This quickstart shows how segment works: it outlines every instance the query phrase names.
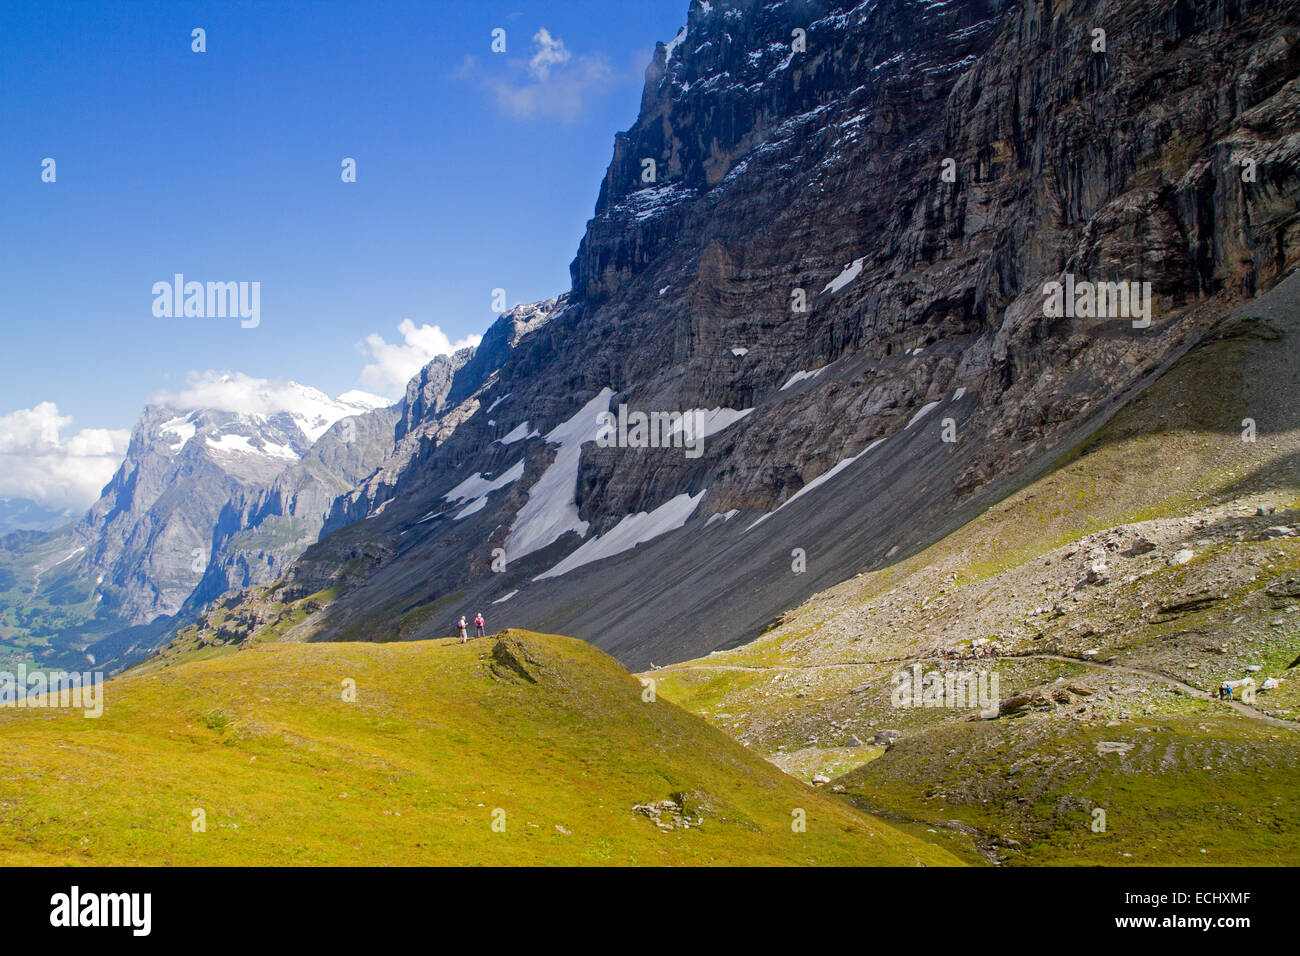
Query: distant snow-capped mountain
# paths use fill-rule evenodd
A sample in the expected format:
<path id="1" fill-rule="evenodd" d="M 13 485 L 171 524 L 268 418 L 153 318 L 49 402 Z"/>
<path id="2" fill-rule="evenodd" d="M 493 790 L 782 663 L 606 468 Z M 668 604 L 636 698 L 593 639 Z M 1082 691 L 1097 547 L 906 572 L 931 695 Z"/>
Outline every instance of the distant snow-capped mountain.
<path id="1" fill-rule="evenodd" d="M 385 407 L 390 403 L 381 397 L 353 389 L 334 400 L 316 389 L 290 382 L 276 389 L 273 401 L 285 407 L 272 409 L 268 400 L 265 411 L 235 411 L 212 408 L 196 408 L 177 415 L 157 425 L 157 434 L 173 453 L 180 453 L 193 438 L 200 437 L 211 451 L 230 454 L 250 454 L 295 461 L 337 421 Z"/>
<path id="2" fill-rule="evenodd" d="M 389 432 L 385 440 L 360 442 L 353 456 L 333 457 L 346 479 L 333 477 L 330 468 L 319 464 L 310 471 L 320 483 L 350 485 L 358 468 L 364 473 L 373 469 L 391 444 L 391 426 L 396 414 L 384 415 L 385 399 L 354 390 L 336 399 L 306 385 L 228 378 L 213 380 L 216 386 L 226 385 L 225 398 L 238 397 L 240 407 L 185 407 L 174 404 L 149 404 L 137 421 L 122 465 L 74 531 L 84 549 L 80 571 L 87 577 L 103 577 L 102 598 L 128 624 L 142 624 L 179 610 L 201 579 L 212 557 L 218 524 L 232 501 L 251 502 L 273 485 L 278 476 L 302 462 L 317 442 L 338 425 L 335 444 L 345 447 L 361 434 L 374 438 L 376 423 L 355 424 L 360 420 L 379 415 L 378 432 Z M 297 539 L 281 543 L 291 551 Z M 304 530 L 307 544 L 315 532 Z"/>

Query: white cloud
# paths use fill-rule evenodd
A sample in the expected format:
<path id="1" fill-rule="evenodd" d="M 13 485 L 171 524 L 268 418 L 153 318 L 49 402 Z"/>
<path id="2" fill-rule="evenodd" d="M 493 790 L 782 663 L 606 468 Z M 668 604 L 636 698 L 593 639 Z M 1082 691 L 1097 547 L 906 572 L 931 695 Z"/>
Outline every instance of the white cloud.
<path id="1" fill-rule="evenodd" d="M 55 403 L 43 402 L 32 408 L 20 410 L 0 417 L 0 496 L 31 499 L 57 508 L 81 510 L 93 503 L 124 457 L 130 437 L 129 429 L 83 429 L 63 440 L 59 433 L 72 423 L 72 417 L 60 415 Z"/>
<path id="2" fill-rule="evenodd" d="M 177 392 L 161 391 L 151 398 L 152 403 L 182 410 L 205 408 L 243 414 L 271 415 L 284 411 L 293 411 L 304 399 L 304 387 L 293 383 L 281 383 L 236 372 L 207 370 L 189 372 L 186 377 L 186 387 Z"/>
<path id="3" fill-rule="evenodd" d="M 178 392 L 159 392 L 150 401 L 182 411 L 201 408 L 225 411 L 241 414 L 268 416 L 286 412 L 293 416 L 312 442 L 332 424 L 341 418 L 390 404 L 386 398 L 357 390 L 349 391 L 335 400 L 319 390 L 290 381 L 284 382 L 258 378 L 235 372 L 191 371 L 186 378 L 186 387 Z"/>
<path id="4" fill-rule="evenodd" d="M 548 30 L 543 26 L 533 38 L 535 52 L 529 63 L 530 73 L 539 81 L 546 81 L 549 77 L 551 67 L 569 62 L 571 55 L 566 48 L 562 39 L 552 37 Z"/>
<path id="5" fill-rule="evenodd" d="M 387 395 L 396 396 L 401 394 L 409 380 L 436 356 L 447 355 L 466 347 L 477 346 L 481 340 L 481 335 L 469 335 L 453 343 L 438 325 L 423 324 L 417 327 L 408 317 L 397 326 L 403 341 L 399 343 L 389 343 L 378 332 L 367 336 L 361 345 L 362 351 L 372 359 L 362 370 L 359 380 L 365 385 Z"/>
<path id="6" fill-rule="evenodd" d="M 552 35 L 544 26 L 532 37 L 532 54 L 527 60 L 511 59 L 505 66 L 506 76 L 497 75 L 487 66 L 480 66 L 478 59 L 466 57 L 457 75 L 478 79 L 495 96 L 499 109 L 510 115 L 527 119 L 557 119 L 565 123 L 573 123 L 581 117 L 588 95 L 606 90 L 617 79 L 605 56 L 599 55 L 574 55 L 567 48 L 562 39 Z"/>

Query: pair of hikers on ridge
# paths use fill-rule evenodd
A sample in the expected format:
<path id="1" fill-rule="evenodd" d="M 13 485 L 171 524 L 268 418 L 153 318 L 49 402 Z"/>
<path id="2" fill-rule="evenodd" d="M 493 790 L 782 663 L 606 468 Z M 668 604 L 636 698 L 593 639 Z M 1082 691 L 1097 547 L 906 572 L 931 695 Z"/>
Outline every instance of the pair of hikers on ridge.
<path id="1" fill-rule="evenodd" d="M 485 620 L 481 612 L 476 615 L 473 622 L 477 632 L 476 636 L 481 637 L 485 636 Z M 459 619 L 456 625 L 460 633 L 461 644 L 467 642 L 467 633 L 468 625 L 463 614 Z"/>

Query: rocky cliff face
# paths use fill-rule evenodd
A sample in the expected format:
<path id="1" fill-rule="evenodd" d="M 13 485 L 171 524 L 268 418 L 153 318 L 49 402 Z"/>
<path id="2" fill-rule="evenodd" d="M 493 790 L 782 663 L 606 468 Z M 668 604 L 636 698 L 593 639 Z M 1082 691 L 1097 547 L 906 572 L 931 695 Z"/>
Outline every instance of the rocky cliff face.
<path id="1" fill-rule="evenodd" d="M 342 585 L 345 592 L 306 629 L 312 637 L 391 637 L 394 619 L 458 594 L 458 612 L 492 608 L 496 623 L 566 631 L 602 644 L 633 665 L 699 654 L 752 637 L 786 607 L 850 575 L 917 551 L 1089 433 L 1196 341 L 1231 304 L 1273 285 L 1299 261 L 1300 10 L 1290 2 L 918 2 L 694 2 L 682 33 L 656 48 L 636 124 L 618 137 L 592 220 L 573 264 L 571 296 L 485 369 L 463 364 L 380 472 L 334 508 L 331 535 L 288 571 L 286 596 Z M 623 405 L 642 412 L 701 412 L 699 455 L 674 447 L 600 447 L 596 414 Z M 1135 282 L 1137 316 L 1090 317 L 1085 296 L 1056 311 L 1044 290 Z M 395 629 L 403 637 L 442 633 L 447 623 L 431 611 L 425 626 Z"/>
<path id="2" fill-rule="evenodd" d="M 482 396 L 497 383 L 498 372 L 524 337 L 539 331 L 568 307 L 568 296 L 558 296 L 541 302 L 521 305 L 507 311 L 487 330 L 477 347 L 461 350 L 449 356 L 438 356 L 409 382 L 395 431 L 395 442 L 382 467 L 353 489 L 335 499 L 325 526 L 326 532 L 377 514 L 389 501 L 409 487 L 439 480 L 439 474 L 449 466 L 433 455 L 463 422 L 483 410 L 482 424 L 488 432 L 507 433 L 491 415 L 499 402 L 482 403 Z M 510 394 L 502 391 L 502 401 Z"/>
<path id="3" fill-rule="evenodd" d="M 755 465 L 710 486 L 713 510 L 779 502 L 833 461 L 894 429 L 915 410 L 962 387 L 982 399 L 976 430 L 984 447 L 962 480 L 967 490 L 1001 471 L 1024 442 L 1086 414 L 1198 328 L 1187 314 L 1212 295 L 1252 294 L 1296 265 L 1296 14 L 1289 4 L 1091 4 L 924 3 L 884 0 L 859 4 L 693 4 L 686 31 L 654 59 L 638 124 L 618 138 L 594 218 L 572 268 L 575 289 L 618 334 L 631 322 L 658 325 L 672 352 L 663 357 L 621 349 L 614 388 L 635 386 L 647 402 L 751 406 L 774 394 L 794 371 L 820 368 L 847 356 L 868 357 L 871 367 L 851 390 L 813 389 L 817 432 L 788 431 L 758 412 L 742 425 L 741 453 Z M 1155 298 L 1153 328 L 1044 319 L 1042 285 L 1069 272 L 1083 279 L 1149 281 Z M 647 186 L 640 176 L 646 159 L 655 159 L 661 181 Z M 807 52 L 791 52 L 789 38 L 806 29 Z M 793 290 L 804 290 L 810 309 L 792 311 Z M 671 368 L 676 381 L 651 384 Z M 786 405 L 781 416 L 808 413 Z"/>

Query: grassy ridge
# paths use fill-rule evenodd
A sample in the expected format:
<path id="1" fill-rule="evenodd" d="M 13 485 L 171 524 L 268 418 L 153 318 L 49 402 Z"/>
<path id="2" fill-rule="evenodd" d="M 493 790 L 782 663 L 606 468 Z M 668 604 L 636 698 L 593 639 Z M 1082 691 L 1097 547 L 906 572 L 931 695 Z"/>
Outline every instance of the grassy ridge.
<path id="1" fill-rule="evenodd" d="M 609 657 L 580 641 L 508 631 L 500 639 L 376 644 L 254 644 L 238 652 L 129 673 L 107 684 L 104 717 L 86 720 L 78 712 L 0 711 L 0 860 L 10 864 L 898 864 L 952 864 L 956 858 L 795 781 L 697 718 L 662 700 L 645 702 L 642 686 Z M 633 806 L 672 798 L 693 825 L 663 829 Z M 806 833 L 792 832 L 792 812 L 806 813 Z M 192 830 L 195 809 L 205 812 L 206 832 Z M 344 701 L 345 681 L 355 681 L 356 701 Z M 497 810 L 504 811 L 504 833 L 491 827 Z"/>

